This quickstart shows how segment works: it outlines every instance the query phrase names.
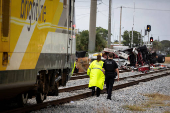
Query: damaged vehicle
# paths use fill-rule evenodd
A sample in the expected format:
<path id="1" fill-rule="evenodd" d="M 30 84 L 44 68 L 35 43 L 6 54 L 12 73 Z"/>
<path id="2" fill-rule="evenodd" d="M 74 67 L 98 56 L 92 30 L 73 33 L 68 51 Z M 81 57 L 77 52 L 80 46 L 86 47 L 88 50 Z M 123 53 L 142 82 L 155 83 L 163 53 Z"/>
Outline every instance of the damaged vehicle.
<path id="1" fill-rule="evenodd" d="M 122 50 L 118 50 L 106 48 L 104 48 L 104 50 L 100 53 L 89 54 L 89 59 L 91 59 L 91 61 L 95 60 L 97 55 L 97 54 L 101 54 L 102 56 L 102 60 L 105 61 L 103 60 L 107 59 L 107 57 L 110 52 L 114 54 L 114 58 L 113 58 L 117 63 L 120 69 L 131 69 L 137 67 L 147 67 L 147 68 L 156 63 L 164 63 L 165 61 L 165 56 L 160 54 L 156 53 L 156 51 L 149 50 L 144 44 L 144 46 L 131 48 L 126 49 Z"/>

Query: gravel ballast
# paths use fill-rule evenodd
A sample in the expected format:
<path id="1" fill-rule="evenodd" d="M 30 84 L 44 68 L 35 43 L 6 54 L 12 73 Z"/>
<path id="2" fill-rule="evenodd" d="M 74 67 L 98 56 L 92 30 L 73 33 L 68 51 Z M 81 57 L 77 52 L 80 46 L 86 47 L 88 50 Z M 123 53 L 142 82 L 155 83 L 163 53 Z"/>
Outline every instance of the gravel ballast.
<path id="1" fill-rule="evenodd" d="M 112 92 L 112 100 L 106 100 L 107 94 L 101 94 L 99 98 L 95 96 L 84 99 L 82 99 L 78 101 L 71 101 L 70 103 L 66 103 L 66 104 L 53 107 L 51 107 L 37 111 L 31 112 L 34 113 L 47 113 L 45 112 L 52 113 L 60 112 L 65 113 L 81 113 L 79 112 L 86 113 L 100 113 L 104 112 L 109 113 L 122 113 L 133 112 L 135 111 L 130 111 L 122 107 L 122 106 L 126 105 L 130 105 L 144 103 L 150 99 L 147 97 L 142 95 L 142 94 L 161 93 L 159 94 L 169 95 L 170 97 L 170 76 L 166 76 L 168 77 L 165 77 L 154 80 L 147 82 L 141 83 L 138 85 L 122 89 L 115 91 Z M 155 107 L 147 108 L 145 112 L 144 110 L 143 112 L 152 113 L 162 113 L 165 111 L 170 111 L 170 108 L 166 107 L 168 106 L 159 107 L 161 106 L 157 106 Z"/>

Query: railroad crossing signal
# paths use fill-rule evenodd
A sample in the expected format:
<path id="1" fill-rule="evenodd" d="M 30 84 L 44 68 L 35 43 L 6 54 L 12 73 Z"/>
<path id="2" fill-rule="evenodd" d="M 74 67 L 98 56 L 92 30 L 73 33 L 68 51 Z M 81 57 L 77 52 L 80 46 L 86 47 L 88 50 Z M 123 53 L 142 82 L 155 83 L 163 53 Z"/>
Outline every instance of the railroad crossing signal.
<path id="1" fill-rule="evenodd" d="M 150 37 L 150 42 L 153 42 L 153 37 Z"/>
<path id="2" fill-rule="evenodd" d="M 147 30 L 145 28 L 145 35 L 147 35 Z"/>
<path id="3" fill-rule="evenodd" d="M 147 31 L 150 32 L 151 30 L 151 25 L 147 25 Z"/>

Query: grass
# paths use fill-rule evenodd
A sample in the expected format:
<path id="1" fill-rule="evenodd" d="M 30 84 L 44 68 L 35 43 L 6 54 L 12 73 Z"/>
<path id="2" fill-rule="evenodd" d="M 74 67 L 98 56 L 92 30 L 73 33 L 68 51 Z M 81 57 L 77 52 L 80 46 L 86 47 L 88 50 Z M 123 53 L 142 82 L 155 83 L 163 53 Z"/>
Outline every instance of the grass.
<path id="1" fill-rule="evenodd" d="M 170 100 L 170 96 L 166 95 L 164 95 L 157 93 L 154 93 L 150 94 L 144 94 L 144 96 L 146 96 L 153 100 L 159 101 L 163 101 Z"/>
<path id="2" fill-rule="evenodd" d="M 100 107 L 99 109 L 98 107 L 96 113 L 110 113 L 109 109 L 106 107 Z"/>
<path id="3" fill-rule="evenodd" d="M 166 112 L 162 112 L 165 113 L 170 113 L 170 111 L 164 111 Z"/>
<path id="4" fill-rule="evenodd" d="M 145 111 L 145 109 L 143 109 L 143 106 L 137 105 L 125 105 L 122 107 L 128 110 L 135 111 Z"/>
<path id="5" fill-rule="evenodd" d="M 170 106 L 170 103 L 165 103 L 165 101 L 170 101 L 170 96 L 166 95 L 164 95 L 157 93 L 154 93 L 150 94 L 142 94 L 145 96 L 149 97 L 149 101 L 148 101 L 144 103 L 142 103 L 138 105 L 125 105 L 122 107 L 128 110 L 135 111 L 144 111 L 148 108 L 160 106 L 165 107 L 166 106 Z M 170 113 L 169 111 L 165 111 L 164 113 Z"/>

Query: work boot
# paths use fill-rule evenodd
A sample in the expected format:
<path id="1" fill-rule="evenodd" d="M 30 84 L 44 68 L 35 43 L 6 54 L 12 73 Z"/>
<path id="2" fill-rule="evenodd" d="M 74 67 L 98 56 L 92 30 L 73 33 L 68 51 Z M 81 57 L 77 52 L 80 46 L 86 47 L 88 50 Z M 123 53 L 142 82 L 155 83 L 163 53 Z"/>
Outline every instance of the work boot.
<path id="1" fill-rule="evenodd" d="M 111 100 L 111 97 L 108 97 L 106 98 Z"/>
<path id="2" fill-rule="evenodd" d="M 99 94 L 95 95 L 98 97 L 101 95 Z"/>
<path id="3" fill-rule="evenodd" d="M 97 89 L 96 94 L 98 98 L 100 95 L 100 88 L 97 87 Z"/>
<path id="4" fill-rule="evenodd" d="M 92 89 L 92 95 L 93 97 L 95 93 L 95 89 Z"/>

